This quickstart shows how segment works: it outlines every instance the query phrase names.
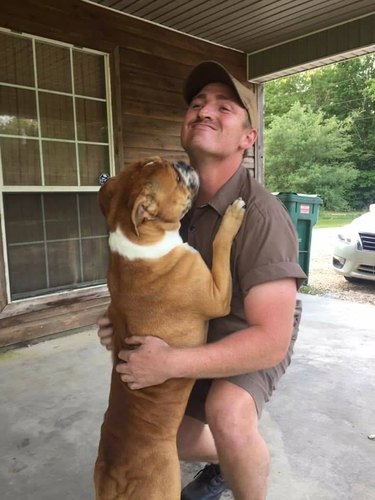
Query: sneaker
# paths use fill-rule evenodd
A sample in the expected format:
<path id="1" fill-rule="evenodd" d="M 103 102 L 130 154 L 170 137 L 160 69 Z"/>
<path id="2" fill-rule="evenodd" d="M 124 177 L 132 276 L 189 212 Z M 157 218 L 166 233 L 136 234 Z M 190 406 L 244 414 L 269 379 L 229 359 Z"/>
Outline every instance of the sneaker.
<path id="1" fill-rule="evenodd" d="M 213 464 L 209 464 L 196 474 L 193 480 L 184 487 L 181 493 L 181 500 L 219 500 L 222 494 L 229 486 L 221 474 L 219 465 Z"/>

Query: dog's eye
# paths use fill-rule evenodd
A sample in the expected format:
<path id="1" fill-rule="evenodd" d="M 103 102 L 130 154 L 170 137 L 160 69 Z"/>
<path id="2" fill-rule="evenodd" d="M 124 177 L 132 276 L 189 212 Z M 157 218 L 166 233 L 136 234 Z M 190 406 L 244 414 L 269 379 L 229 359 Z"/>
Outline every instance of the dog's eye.
<path id="1" fill-rule="evenodd" d="M 176 176 L 177 183 L 180 183 L 181 181 L 181 177 L 179 173 L 177 173 Z"/>

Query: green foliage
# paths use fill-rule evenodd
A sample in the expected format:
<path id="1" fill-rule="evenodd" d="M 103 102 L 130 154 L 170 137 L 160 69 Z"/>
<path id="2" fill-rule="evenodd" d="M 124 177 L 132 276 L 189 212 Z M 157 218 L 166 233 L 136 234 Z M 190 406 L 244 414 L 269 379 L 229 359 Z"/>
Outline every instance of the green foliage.
<path id="1" fill-rule="evenodd" d="M 373 54 L 271 82 L 265 86 L 265 109 L 266 127 L 265 142 L 267 155 L 266 160 L 266 183 L 273 186 L 275 178 L 281 174 L 273 171 L 279 162 L 274 162 L 270 157 L 275 151 L 274 145 L 268 145 L 268 141 L 275 142 L 276 133 L 273 129 L 273 125 L 287 117 L 296 104 L 309 113 L 316 113 L 315 121 L 310 114 L 311 126 L 311 137 L 307 142 L 299 133 L 301 160 L 293 166 L 295 180 L 308 176 L 311 182 L 317 182 L 314 192 L 326 193 L 325 203 L 329 206 L 339 204 L 362 210 L 375 200 L 375 55 Z M 295 115 L 299 125 L 278 133 L 283 135 L 284 141 L 278 140 L 277 156 L 285 158 L 290 155 L 290 149 L 296 154 L 297 148 L 292 146 L 295 142 L 294 133 L 300 124 L 306 129 L 304 134 L 309 136 L 308 123 L 299 116 Z M 336 154 L 340 141 L 334 132 L 335 128 L 341 130 L 341 136 L 345 135 L 352 145 L 342 143 L 343 156 L 340 151 Z M 321 168 L 323 157 L 330 168 L 329 173 L 334 179 L 328 177 Z M 305 159 L 313 147 L 314 159 L 308 169 Z M 321 143 L 321 153 L 316 153 L 314 143 L 319 135 Z M 316 130 L 317 126 L 323 128 L 328 135 L 318 134 Z M 285 167 L 297 158 L 286 159 Z M 344 175 L 344 163 L 348 165 L 347 175 Z M 328 130 L 330 121 L 332 129 Z"/>
<path id="2" fill-rule="evenodd" d="M 300 287 L 299 292 L 304 294 L 313 295 L 319 295 L 325 292 L 321 289 L 320 288 L 314 287 L 308 284 L 305 284 Z"/>
<path id="3" fill-rule="evenodd" d="M 316 113 L 309 108 L 296 102 L 287 113 L 280 117 L 275 117 L 267 132 L 267 139 L 265 145 L 266 168 L 265 173 L 267 187 L 272 191 L 288 191 L 312 194 L 318 194 L 323 198 L 325 207 L 331 210 L 344 210 L 348 208 L 347 191 L 356 177 L 356 172 L 348 158 L 350 149 L 352 144 L 344 126 L 341 126 L 335 118 L 324 119 L 322 112 Z"/>

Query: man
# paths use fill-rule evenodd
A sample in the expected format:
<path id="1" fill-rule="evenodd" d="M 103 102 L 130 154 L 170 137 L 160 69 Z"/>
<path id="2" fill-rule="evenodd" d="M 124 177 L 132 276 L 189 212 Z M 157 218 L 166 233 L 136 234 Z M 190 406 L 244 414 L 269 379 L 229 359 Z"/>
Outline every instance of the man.
<path id="1" fill-rule="evenodd" d="M 200 177 L 201 185 L 194 207 L 182 222 L 181 232 L 185 240 L 199 250 L 210 266 L 212 241 L 226 206 L 241 195 L 247 205 L 245 219 L 233 245 L 231 260 L 233 292 L 230 315 L 210 321 L 207 345 L 189 349 L 171 348 L 160 339 L 151 336 L 130 338 L 128 344 L 141 344 L 136 350 L 120 352 L 122 362 L 116 367 L 122 378 L 132 390 L 161 383 L 169 378 L 186 377 L 197 379 L 178 436 L 178 449 L 181 460 L 209 463 L 193 481 L 183 489 L 181 499 L 186 500 L 218 500 L 228 484 L 237 500 L 265 500 L 270 461 L 268 449 L 258 429 L 258 421 L 264 404 L 269 398 L 277 382 L 289 364 L 298 328 L 301 307 L 296 304 L 296 292 L 305 275 L 298 264 L 297 242 L 294 229 L 285 210 L 276 198 L 261 187 L 241 164 L 244 153 L 256 140 L 257 113 L 253 93 L 234 78 L 219 64 L 208 60 L 195 67 L 185 83 L 184 96 L 189 106 L 182 126 L 181 141 Z M 98 323 L 102 345 L 110 344 L 111 327 L 103 317 Z"/>

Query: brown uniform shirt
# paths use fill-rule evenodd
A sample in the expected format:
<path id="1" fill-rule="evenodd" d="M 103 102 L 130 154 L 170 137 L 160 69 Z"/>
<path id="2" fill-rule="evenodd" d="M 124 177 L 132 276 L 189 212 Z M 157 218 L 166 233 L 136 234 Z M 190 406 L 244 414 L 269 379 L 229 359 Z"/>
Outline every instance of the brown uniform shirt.
<path id="1" fill-rule="evenodd" d="M 244 299 L 251 287 L 263 283 L 289 277 L 296 278 L 297 288 L 307 278 L 298 263 L 298 242 L 295 230 L 286 209 L 276 197 L 264 189 L 251 175 L 249 170 L 241 166 L 207 205 L 193 209 L 183 218 L 181 226 L 181 234 L 184 240 L 199 251 L 208 266 L 211 267 L 212 257 L 212 243 L 226 209 L 236 198 L 241 197 L 246 203 L 245 218 L 232 246 L 231 259 L 231 267 L 233 286 L 233 293 L 230 313 L 225 317 L 211 320 L 209 324 L 208 343 L 217 340 L 233 332 L 250 326 L 245 318 L 244 307 Z"/>

